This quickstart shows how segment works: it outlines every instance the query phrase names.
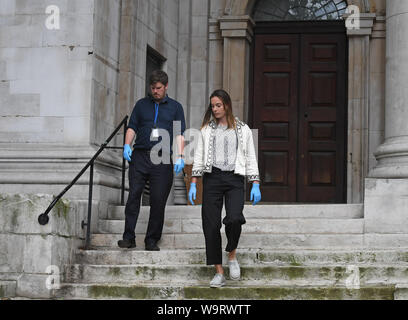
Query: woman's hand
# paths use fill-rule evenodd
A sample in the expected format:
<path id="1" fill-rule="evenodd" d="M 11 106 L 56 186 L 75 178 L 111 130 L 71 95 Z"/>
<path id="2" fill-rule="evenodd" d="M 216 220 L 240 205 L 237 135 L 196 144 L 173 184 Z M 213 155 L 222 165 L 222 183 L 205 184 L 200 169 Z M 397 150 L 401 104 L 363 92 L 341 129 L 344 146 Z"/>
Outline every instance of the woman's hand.
<path id="1" fill-rule="evenodd" d="M 192 183 L 190 184 L 189 197 L 190 203 L 193 205 L 195 205 L 193 201 L 193 199 L 196 200 L 196 183 Z"/>
<path id="2" fill-rule="evenodd" d="M 255 205 L 261 200 L 261 196 L 260 187 L 259 183 L 253 183 L 252 189 L 251 192 L 251 196 L 250 201 L 254 201 L 253 204 L 254 205 Z"/>

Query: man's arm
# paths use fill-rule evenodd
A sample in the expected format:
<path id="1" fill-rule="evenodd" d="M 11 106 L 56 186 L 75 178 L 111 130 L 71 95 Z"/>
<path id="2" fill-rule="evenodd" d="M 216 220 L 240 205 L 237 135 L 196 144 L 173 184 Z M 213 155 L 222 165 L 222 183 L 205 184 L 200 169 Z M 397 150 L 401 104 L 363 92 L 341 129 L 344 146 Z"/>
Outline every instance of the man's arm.
<path id="1" fill-rule="evenodd" d="M 178 135 L 177 137 L 176 135 L 177 149 L 177 154 L 176 158 L 184 158 L 184 154 L 185 140 L 183 135 Z"/>
<path id="2" fill-rule="evenodd" d="M 125 139 L 125 143 L 123 149 L 123 156 L 127 161 L 131 162 L 132 150 L 130 145 L 132 142 L 135 136 L 136 135 L 134 130 L 132 128 L 128 128 L 126 132 Z"/>
<path id="3" fill-rule="evenodd" d="M 176 174 L 179 174 L 183 169 L 185 164 L 184 161 L 184 154 L 183 156 L 184 148 L 184 138 L 182 135 L 178 135 L 177 137 L 176 135 L 177 149 L 178 154 L 177 152 L 176 158 L 177 160 L 174 166 L 174 170 Z"/>
<path id="4" fill-rule="evenodd" d="M 128 128 L 126 132 L 125 140 L 125 144 L 130 145 L 131 145 L 134 139 L 136 134 L 134 130 L 132 128 Z"/>

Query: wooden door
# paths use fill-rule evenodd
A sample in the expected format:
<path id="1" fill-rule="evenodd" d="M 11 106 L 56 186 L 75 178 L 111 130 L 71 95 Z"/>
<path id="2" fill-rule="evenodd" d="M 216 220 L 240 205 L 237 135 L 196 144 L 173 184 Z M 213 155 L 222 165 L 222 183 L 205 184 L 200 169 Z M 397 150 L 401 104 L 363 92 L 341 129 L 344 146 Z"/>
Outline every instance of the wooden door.
<path id="1" fill-rule="evenodd" d="M 258 155 L 262 187 L 262 202 L 335 202 L 340 203 L 345 201 L 345 182 L 346 88 L 345 76 L 346 64 L 346 38 L 344 33 L 330 34 L 305 33 L 298 25 L 291 34 L 259 34 L 255 36 L 253 83 L 252 125 L 259 130 L 258 135 L 259 148 Z"/>
<path id="2" fill-rule="evenodd" d="M 298 107 L 299 49 L 298 35 L 261 35 L 256 37 L 254 83 L 254 128 L 258 129 L 258 139 L 259 147 L 258 156 L 262 187 L 262 195 L 263 201 L 275 201 L 292 202 L 296 201 L 297 132 L 298 120 Z"/>
<path id="3" fill-rule="evenodd" d="M 343 202 L 344 175 L 345 169 L 345 103 L 346 99 L 345 84 L 345 38 L 341 35 L 301 35 L 301 68 L 299 104 L 299 140 L 298 151 L 299 155 L 298 168 L 298 202 Z"/>

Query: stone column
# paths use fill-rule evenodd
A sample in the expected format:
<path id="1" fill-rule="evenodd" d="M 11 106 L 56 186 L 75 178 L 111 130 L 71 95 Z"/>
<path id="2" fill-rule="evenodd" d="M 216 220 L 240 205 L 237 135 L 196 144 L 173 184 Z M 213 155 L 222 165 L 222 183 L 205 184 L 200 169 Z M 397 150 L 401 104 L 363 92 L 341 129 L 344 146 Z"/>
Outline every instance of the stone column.
<path id="1" fill-rule="evenodd" d="M 408 178 L 408 127 L 407 123 L 408 115 L 408 40 L 407 36 L 408 28 L 408 1 L 400 0 L 387 1 L 387 15 L 386 22 L 387 26 L 386 63 L 386 102 L 385 125 L 385 142 L 378 149 L 375 155 L 378 162 L 377 166 L 370 172 L 370 177 L 381 178 Z"/>
<path id="2" fill-rule="evenodd" d="M 368 171 L 368 136 L 369 92 L 370 48 L 370 37 L 372 33 L 373 21 L 376 14 L 367 14 L 361 13 L 359 21 L 360 29 L 347 29 L 347 35 L 349 39 L 348 106 L 348 145 L 347 168 L 347 198 L 349 203 L 360 203 L 363 201 L 364 179 L 367 175 Z"/>
<path id="3" fill-rule="evenodd" d="M 215 90 L 223 87 L 223 44 L 224 40 L 221 35 L 221 32 L 218 19 L 209 19 L 209 66 L 208 64 L 209 72 L 209 96 Z"/>
<path id="4" fill-rule="evenodd" d="M 247 120 L 248 107 L 249 73 L 250 46 L 253 36 L 253 30 L 254 22 L 251 17 L 247 15 L 241 16 L 223 16 L 220 20 L 220 25 L 221 35 L 224 40 L 223 75 L 223 87 L 229 93 L 231 97 L 235 115 L 244 120 Z"/>
<path id="5" fill-rule="evenodd" d="M 408 179 L 408 90 L 407 86 L 408 80 L 408 1 L 402 0 L 387 1 L 386 32 L 386 96 L 385 119 L 385 142 L 380 146 L 375 154 L 378 164 L 369 172 L 369 177 L 366 181 L 364 210 L 365 216 L 365 230 L 366 244 L 370 246 L 408 247 Z"/>

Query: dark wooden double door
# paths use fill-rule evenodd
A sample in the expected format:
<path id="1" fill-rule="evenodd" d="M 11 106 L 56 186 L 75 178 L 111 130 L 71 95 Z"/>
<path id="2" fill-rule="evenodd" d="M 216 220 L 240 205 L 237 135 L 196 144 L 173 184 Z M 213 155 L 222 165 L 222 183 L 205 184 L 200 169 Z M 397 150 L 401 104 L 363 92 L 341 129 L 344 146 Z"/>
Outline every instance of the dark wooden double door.
<path id="1" fill-rule="evenodd" d="M 319 34 L 315 33 L 303 33 L 301 28 L 297 27 L 298 33 L 278 34 L 255 34 L 254 65 L 253 74 L 254 78 L 252 116 L 253 127 L 258 129 L 258 156 L 262 187 L 262 200 L 266 202 L 289 202 L 340 203 L 345 201 L 345 175 L 346 161 L 345 157 L 346 117 L 346 37 L 344 33 Z"/>

